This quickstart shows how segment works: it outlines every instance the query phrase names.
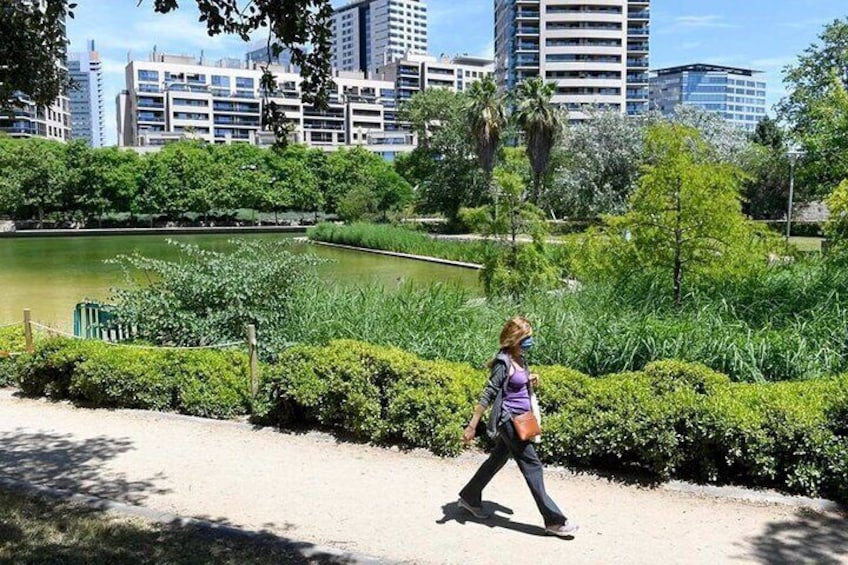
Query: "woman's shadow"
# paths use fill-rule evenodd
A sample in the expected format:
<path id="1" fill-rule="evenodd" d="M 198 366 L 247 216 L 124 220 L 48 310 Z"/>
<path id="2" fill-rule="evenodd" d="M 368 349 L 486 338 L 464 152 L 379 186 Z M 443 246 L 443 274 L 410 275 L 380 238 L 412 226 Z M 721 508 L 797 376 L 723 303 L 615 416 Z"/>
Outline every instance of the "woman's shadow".
<path id="1" fill-rule="evenodd" d="M 511 521 L 508 515 L 515 514 L 512 509 L 491 501 L 484 501 L 482 505 L 485 513 L 490 514 L 489 518 L 481 519 L 475 517 L 467 511 L 458 507 L 455 500 L 442 505 L 443 516 L 435 522 L 442 525 L 452 521 L 462 524 L 469 522 L 482 524 L 490 528 L 502 528 L 534 536 L 547 536 L 545 530 L 540 526 Z"/>

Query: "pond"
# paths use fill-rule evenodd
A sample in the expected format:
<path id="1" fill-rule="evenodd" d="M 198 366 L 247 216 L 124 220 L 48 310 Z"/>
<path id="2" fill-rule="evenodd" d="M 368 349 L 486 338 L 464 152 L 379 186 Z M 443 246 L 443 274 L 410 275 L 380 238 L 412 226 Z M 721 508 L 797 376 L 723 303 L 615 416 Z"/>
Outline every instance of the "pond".
<path id="1" fill-rule="evenodd" d="M 136 251 L 148 256 L 165 259 L 178 256 L 176 248 L 167 244 L 167 239 L 199 245 L 207 249 L 226 250 L 231 239 L 263 239 L 267 240 L 294 239 L 290 234 L 194 234 L 169 236 L 155 235 L 139 235 L 39 238 L 0 238 L 0 325 L 21 320 L 24 307 L 32 310 L 33 319 L 67 331 L 71 326 L 74 306 L 85 299 L 108 301 L 111 288 L 123 285 L 123 274 L 116 265 L 106 264 L 105 260 Z M 308 252 L 332 260 L 319 268 L 321 277 L 334 284 L 357 285 L 377 283 L 390 288 L 407 281 L 426 283 L 443 282 L 473 289 L 479 288 L 477 271 L 417 261 L 293 242 L 292 251 L 298 253 Z"/>

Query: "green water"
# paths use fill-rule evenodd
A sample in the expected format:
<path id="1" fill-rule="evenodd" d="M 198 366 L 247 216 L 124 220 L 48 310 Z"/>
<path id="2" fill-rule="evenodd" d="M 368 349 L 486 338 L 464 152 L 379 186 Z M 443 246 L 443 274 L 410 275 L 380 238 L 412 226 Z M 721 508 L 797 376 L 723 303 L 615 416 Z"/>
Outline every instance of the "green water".
<path id="1" fill-rule="evenodd" d="M 33 319 L 68 331 L 71 326 L 74 305 L 85 299 L 109 301 L 110 289 L 123 284 L 123 274 L 117 266 L 106 264 L 104 260 L 135 251 L 157 258 L 172 258 L 177 256 L 177 250 L 165 242 L 168 238 L 218 250 L 227 249 L 229 239 L 290 239 L 295 236 L 278 234 L 211 234 L 174 236 L 148 235 L 54 238 L 0 238 L 0 325 L 21 320 L 23 308 L 31 308 Z M 444 282 L 477 289 L 477 271 L 352 251 L 341 250 L 294 242 L 292 250 L 300 253 L 307 252 L 333 260 L 319 268 L 320 276 L 332 284 L 364 284 L 377 283 L 392 289 L 406 280 L 425 283 Z"/>

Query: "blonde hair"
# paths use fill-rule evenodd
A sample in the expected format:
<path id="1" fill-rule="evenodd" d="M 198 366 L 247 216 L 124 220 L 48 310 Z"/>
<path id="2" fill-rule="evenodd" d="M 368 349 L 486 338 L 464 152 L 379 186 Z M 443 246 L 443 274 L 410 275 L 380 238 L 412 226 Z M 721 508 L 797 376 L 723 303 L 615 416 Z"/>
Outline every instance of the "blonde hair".
<path id="1" fill-rule="evenodd" d="M 521 316 L 515 316 L 506 322 L 500 334 L 499 344 L 501 349 L 511 349 L 525 338 L 533 334 L 532 327 L 527 319 Z"/>

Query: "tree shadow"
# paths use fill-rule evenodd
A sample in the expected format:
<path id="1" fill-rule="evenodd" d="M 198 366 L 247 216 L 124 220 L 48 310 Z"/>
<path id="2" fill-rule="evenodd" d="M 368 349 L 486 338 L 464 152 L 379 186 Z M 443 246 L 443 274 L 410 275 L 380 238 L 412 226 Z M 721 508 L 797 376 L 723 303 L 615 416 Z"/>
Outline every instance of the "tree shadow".
<path id="1" fill-rule="evenodd" d="M 132 442 L 126 438 L 111 438 L 104 436 L 85 439 L 75 439 L 72 435 L 49 432 L 34 433 L 18 429 L 0 433 L 0 474 L 18 480 L 131 504 L 139 504 L 150 495 L 166 494 L 171 491 L 155 486 L 166 477 L 160 474 L 141 480 L 129 480 L 125 474 L 112 472 L 104 469 L 104 463 L 121 454 L 133 450 Z"/>
<path id="2" fill-rule="evenodd" d="M 341 552 L 320 549 L 313 544 L 294 541 L 266 531 L 252 532 L 225 525 L 207 524 L 178 520 L 164 524 L 149 524 L 142 521 L 117 518 L 100 510 L 62 501 L 49 501 L 37 496 L 5 493 L 0 489 L 0 524 L 4 525 L 0 537 L 0 563 L 10 556 L 13 563 L 59 563 L 71 565 L 128 563 L 151 564 L 167 563 L 180 564 L 218 563 L 227 564 L 251 564 L 338 565 L 360 563 L 359 559 Z"/>
<path id="3" fill-rule="evenodd" d="M 491 514 L 490 518 L 481 519 L 476 517 L 458 506 L 455 500 L 442 505 L 443 516 L 435 522 L 441 525 L 453 521 L 463 525 L 467 523 L 476 523 L 492 528 L 502 528 L 533 536 L 547 536 L 544 528 L 540 526 L 513 521 L 503 514 L 510 515 L 514 514 L 512 509 L 491 501 L 484 501 L 482 504 L 484 511 Z"/>
<path id="4" fill-rule="evenodd" d="M 746 539 L 744 543 L 745 554 L 740 558 L 770 565 L 777 564 L 814 563 L 821 565 L 836 565 L 848 561 L 848 516 L 844 513 L 821 513 L 807 509 L 800 509 L 792 519 L 770 523 L 762 534 Z"/>

